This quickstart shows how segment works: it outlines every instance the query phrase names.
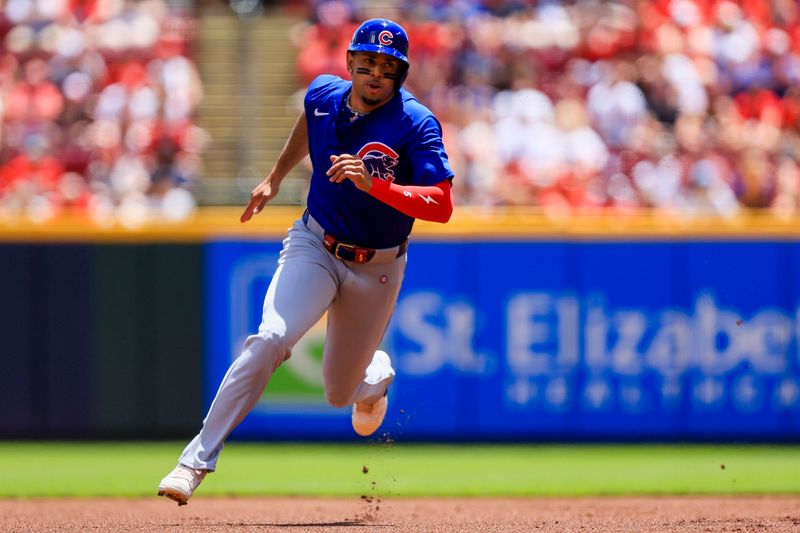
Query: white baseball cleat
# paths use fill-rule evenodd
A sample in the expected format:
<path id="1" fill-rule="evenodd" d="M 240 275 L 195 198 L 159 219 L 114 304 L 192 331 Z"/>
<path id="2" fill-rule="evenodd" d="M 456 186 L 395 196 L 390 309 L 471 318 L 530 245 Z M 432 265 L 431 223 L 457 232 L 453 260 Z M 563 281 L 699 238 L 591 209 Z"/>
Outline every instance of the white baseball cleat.
<path id="1" fill-rule="evenodd" d="M 353 427 L 356 433 L 362 436 L 372 435 L 381 425 L 386 415 L 388 404 L 388 398 L 386 392 L 384 395 L 372 404 L 361 402 L 354 403 L 351 418 Z M 375 384 L 388 379 L 389 384 L 396 373 L 391 365 L 391 359 L 385 351 L 378 350 L 374 353 L 372 361 L 365 371 L 365 382 L 369 384 Z"/>
<path id="2" fill-rule="evenodd" d="M 158 488 L 158 495 L 167 497 L 177 502 L 179 506 L 186 505 L 189 499 L 198 485 L 202 482 L 208 471 L 203 469 L 195 469 L 179 464 L 167 475 L 161 481 Z"/>
<path id="3" fill-rule="evenodd" d="M 365 436 L 372 435 L 381 425 L 386 415 L 388 404 L 388 397 L 385 395 L 371 405 L 364 402 L 357 402 L 353 404 L 352 417 L 352 424 L 355 431 L 358 435 Z"/>

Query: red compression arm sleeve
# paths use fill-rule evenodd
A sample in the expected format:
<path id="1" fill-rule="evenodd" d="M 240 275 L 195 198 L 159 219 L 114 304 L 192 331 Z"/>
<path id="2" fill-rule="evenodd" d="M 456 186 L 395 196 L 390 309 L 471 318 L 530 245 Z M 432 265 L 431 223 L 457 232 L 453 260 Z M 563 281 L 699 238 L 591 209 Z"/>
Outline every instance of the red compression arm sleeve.
<path id="1" fill-rule="evenodd" d="M 450 180 L 445 180 L 433 186 L 423 186 L 399 185 L 388 181 L 373 177 L 371 195 L 407 215 L 417 219 L 445 223 L 450 219 L 453 209 Z"/>

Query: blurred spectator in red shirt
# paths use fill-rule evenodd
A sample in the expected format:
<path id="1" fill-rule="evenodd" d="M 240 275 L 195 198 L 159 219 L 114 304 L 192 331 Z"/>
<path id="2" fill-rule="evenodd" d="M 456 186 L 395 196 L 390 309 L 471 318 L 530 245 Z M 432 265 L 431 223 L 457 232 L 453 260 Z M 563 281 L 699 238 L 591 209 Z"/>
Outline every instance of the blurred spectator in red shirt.
<path id="1" fill-rule="evenodd" d="M 25 140 L 22 152 L 15 156 L 7 163 L 0 168 L 0 197 L 7 196 L 13 198 L 13 201 L 19 204 L 24 204 L 36 196 L 45 196 L 54 193 L 64 172 L 64 168 L 58 158 L 49 154 L 49 148 L 47 140 L 41 135 L 32 135 Z"/>
<path id="2" fill-rule="evenodd" d="M 41 59 L 30 59 L 24 65 L 24 78 L 13 85 L 6 97 L 6 120 L 13 121 L 53 121 L 60 115 L 64 106 L 64 100 L 61 92 L 53 83 L 48 80 L 49 72 L 49 65 Z"/>

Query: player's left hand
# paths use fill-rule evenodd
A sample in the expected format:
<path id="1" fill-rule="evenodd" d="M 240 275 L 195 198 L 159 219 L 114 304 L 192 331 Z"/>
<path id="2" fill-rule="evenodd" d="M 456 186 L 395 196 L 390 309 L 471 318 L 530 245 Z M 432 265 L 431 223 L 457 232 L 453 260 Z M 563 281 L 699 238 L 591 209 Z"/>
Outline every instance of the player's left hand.
<path id="1" fill-rule="evenodd" d="M 330 178 L 330 182 L 339 183 L 349 178 L 355 185 L 359 189 L 365 192 L 369 192 L 372 187 L 372 178 L 367 173 L 366 168 L 363 162 L 359 157 L 348 154 L 343 154 L 339 155 L 331 155 L 330 158 L 332 165 L 326 173 Z"/>

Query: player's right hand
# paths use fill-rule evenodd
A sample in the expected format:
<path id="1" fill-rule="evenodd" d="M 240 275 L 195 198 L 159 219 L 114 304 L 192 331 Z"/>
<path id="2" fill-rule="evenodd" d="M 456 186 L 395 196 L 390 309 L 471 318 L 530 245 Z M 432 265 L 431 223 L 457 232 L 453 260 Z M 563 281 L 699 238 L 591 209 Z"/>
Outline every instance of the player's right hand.
<path id="1" fill-rule="evenodd" d="M 268 177 L 263 180 L 259 185 L 255 187 L 251 193 L 249 202 L 244 211 L 240 217 L 240 222 L 244 223 L 251 219 L 253 215 L 260 213 L 268 201 L 278 195 L 278 184 L 273 185 Z"/>

